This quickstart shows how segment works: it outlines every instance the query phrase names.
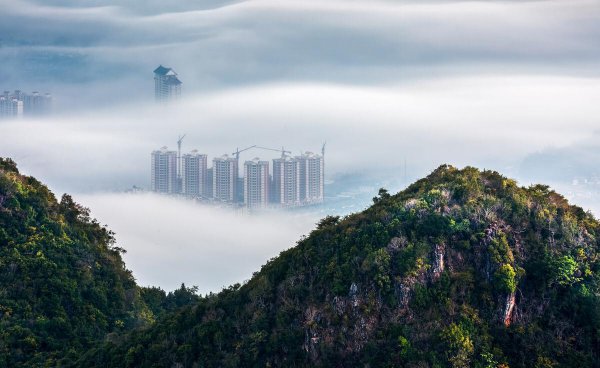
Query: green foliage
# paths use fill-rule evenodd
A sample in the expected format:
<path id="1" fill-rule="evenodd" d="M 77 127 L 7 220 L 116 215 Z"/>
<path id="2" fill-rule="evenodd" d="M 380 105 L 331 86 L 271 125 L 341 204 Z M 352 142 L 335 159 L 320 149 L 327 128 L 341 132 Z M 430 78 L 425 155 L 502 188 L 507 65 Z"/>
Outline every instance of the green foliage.
<path id="1" fill-rule="evenodd" d="M 516 273 L 513 268 L 510 264 L 503 264 L 495 271 L 494 278 L 495 286 L 499 291 L 507 293 L 513 293 L 516 289 Z"/>
<path id="2" fill-rule="evenodd" d="M 578 265 L 576 261 L 570 256 L 562 256 L 554 260 L 552 265 L 554 269 L 552 281 L 557 284 L 563 286 L 568 286 L 573 284 L 582 280 L 580 277 L 576 277 L 576 272 L 578 269 Z"/>
<path id="3" fill-rule="evenodd" d="M 114 247 L 114 234 L 89 217 L 89 210 L 75 203 L 71 197 L 65 194 L 59 203 L 52 193 L 35 179 L 20 175 L 13 161 L 0 159 L 0 367 L 54 366 L 66 364 L 109 333 L 140 326 L 145 323 L 141 315 L 145 308 L 131 273 L 125 268 L 118 249 Z"/>
<path id="4" fill-rule="evenodd" d="M 113 234 L 90 219 L 89 212 L 66 196 L 58 203 L 47 189 L 33 179 L 20 176 L 10 162 L 0 161 L 0 300 L 0 366 L 159 367 L 449 367 L 505 368 L 544 367 L 600 367 L 600 242 L 600 224 L 590 215 L 545 186 L 522 187 L 493 171 L 481 171 L 469 167 L 461 170 L 445 165 L 394 196 L 382 189 L 369 210 L 342 218 L 330 216 L 320 221 L 314 231 L 293 247 L 267 262 L 245 285 L 236 284 L 217 293 L 199 297 L 196 289 L 184 286 L 168 294 L 159 288 L 138 288 L 119 257 L 123 250 L 114 246 Z M 507 316 L 507 294 L 517 290 L 515 311 Z"/>
<path id="5" fill-rule="evenodd" d="M 373 198 L 373 202 L 376 203 L 378 203 L 382 201 L 390 198 L 391 196 L 387 190 L 383 188 L 380 188 L 378 192 L 378 196 Z"/>
<path id="6" fill-rule="evenodd" d="M 336 225 L 339 222 L 340 218 L 339 216 L 327 216 L 318 222 L 317 227 L 317 229 L 324 229 L 328 227 Z"/>
<path id="7" fill-rule="evenodd" d="M 370 278 L 374 280 L 379 289 L 387 291 L 389 289 L 391 282 L 389 274 L 390 272 L 390 263 L 391 257 L 385 249 L 381 248 L 374 251 L 369 254 L 363 263 L 363 269 L 370 274 Z"/>
<path id="8" fill-rule="evenodd" d="M 600 318 L 599 285 L 600 255 L 598 251 L 599 225 L 593 218 L 544 186 L 524 188 L 494 172 L 443 166 L 397 195 L 381 190 L 369 210 L 343 218 L 326 217 L 309 236 L 265 265 L 247 284 L 199 299 L 194 305 L 165 313 L 160 306 L 166 297 L 155 290 L 141 293 L 150 309 L 161 318 L 151 328 L 133 331 L 119 342 L 105 344 L 85 355 L 78 364 L 82 367 L 95 366 L 153 366 L 245 367 L 276 366 L 478 367 L 482 368 L 552 366 L 571 367 L 600 366 Z M 507 294 L 516 292 L 517 311 L 506 317 Z M 505 327 L 505 317 L 511 322 L 509 327 Z"/>
<path id="9" fill-rule="evenodd" d="M 469 333 L 463 326 L 459 324 L 452 323 L 442 331 L 441 336 L 447 347 L 447 352 L 448 360 L 453 368 L 466 368 L 470 367 L 471 357 L 474 351 L 474 345 Z"/>

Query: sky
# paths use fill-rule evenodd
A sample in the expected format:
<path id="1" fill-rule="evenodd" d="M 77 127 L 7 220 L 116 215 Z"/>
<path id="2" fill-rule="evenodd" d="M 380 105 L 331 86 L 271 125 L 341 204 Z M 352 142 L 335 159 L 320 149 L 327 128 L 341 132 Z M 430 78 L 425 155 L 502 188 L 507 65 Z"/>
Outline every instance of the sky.
<path id="1" fill-rule="evenodd" d="M 148 194 L 126 194 L 122 192 L 134 185 L 148 189 L 150 152 L 165 145 L 175 149 L 178 135 L 186 133 L 183 152 L 195 149 L 214 157 L 253 145 L 318 152 L 325 143 L 329 196 L 351 198 L 331 211 L 341 214 L 363 208 L 381 185 L 395 191 L 444 163 L 498 170 L 525 185 L 538 182 L 550 183 L 582 207 L 600 215 L 600 103 L 600 3 L 590 0 L 550 1 L 484 1 L 250 0 L 246 1 L 106 0 L 12 0 L 0 15 L 0 89 L 49 92 L 54 96 L 54 115 L 41 119 L 0 120 L 0 155 L 14 158 L 23 172 L 46 182 L 57 195 L 68 192 L 117 233 L 118 244 L 129 251 L 124 258 L 141 284 L 173 289 L 182 281 L 205 292 L 249 278 L 267 259 L 294 245 L 324 215 L 323 211 L 246 216 Z M 152 70 L 160 64 L 174 68 L 183 82 L 182 100 L 166 107 L 154 104 Z M 276 157 L 274 152 L 250 150 L 241 159 Z"/>

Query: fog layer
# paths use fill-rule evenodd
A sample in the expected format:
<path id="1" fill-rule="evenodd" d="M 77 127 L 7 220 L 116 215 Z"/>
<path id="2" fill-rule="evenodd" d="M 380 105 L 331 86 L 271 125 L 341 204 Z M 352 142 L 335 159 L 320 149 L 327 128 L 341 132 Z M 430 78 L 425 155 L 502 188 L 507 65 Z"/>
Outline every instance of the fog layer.
<path id="1" fill-rule="evenodd" d="M 150 187 L 150 152 L 165 145 L 174 149 L 178 134 L 187 134 L 182 151 L 197 149 L 211 158 L 255 144 L 294 151 L 319 151 L 326 141 L 326 194 L 336 214 L 362 209 L 381 184 L 394 191 L 445 163 L 497 170 L 524 183 L 548 182 L 566 193 L 578 204 L 599 214 L 600 186 L 598 131 L 600 84 L 600 3 L 594 0 L 506 1 L 426 1 L 252 0 L 248 1 L 160 0 L 17 0 L 3 4 L 0 16 L 0 89 L 50 92 L 54 95 L 55 115 L 42 119 L 0 120 L 0 156 L 14 158 L 22 171 L 44 181 L 58 195 L 69 191 L 117 234 L 118 245 L 128 250 L 126 261 L 140 282 L 172 289 L 182 281 L 208 291 L 248 278 L 268 258 L 293 245 L 324 213 L 242 216 L 161 196 L 121 194 L 131 186 Z M 154 104 L 153 70 L 160 64 L 174 68 L 183 82 L 182 100 L 164 107 Z M 278 153 L 254 150 L 243 153 L 242 161 L 257 156 L 268 160 Z"/>

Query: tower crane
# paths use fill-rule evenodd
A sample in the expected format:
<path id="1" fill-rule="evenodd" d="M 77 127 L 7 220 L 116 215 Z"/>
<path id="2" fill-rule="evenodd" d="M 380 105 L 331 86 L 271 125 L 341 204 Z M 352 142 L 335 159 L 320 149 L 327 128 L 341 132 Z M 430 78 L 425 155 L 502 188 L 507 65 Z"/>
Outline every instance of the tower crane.
<path id="1" fill-rule="evenodd" d="M 282 157 L 284 157 L 286 153 L 291 154 L 291 151 L 286 151 L 283 146 L 281 149 L 277 149 L 265 147 L 259 146 L 255 146 L 255 147 L 260 149 L 274 151 L 281 152 Z"/>
<path id="2" fill-rule="evenodd" d="M 177 163 L 178 167 L 177 168 L 177 175 L 178 179 L 181 179 L 182 173 L 181 151 L 181 149 L 182 143 L 186 135 L 187 134 L 182 134 L 184 135 L 180 135 L 177 141 L 178 150 Z"/>
<path id="3" fill-rule="evenodd" d="M 241 150 L 240 151 L 237 147 L 236 150 L 236 151 L 231 154 L 234 155 L 235 155 L 237 161 L 238 160 L 239 162 L 239 157 L 240 153 L 250 149 L 253 148 L 258 147 L 255 145 L 248 147 Z"/>

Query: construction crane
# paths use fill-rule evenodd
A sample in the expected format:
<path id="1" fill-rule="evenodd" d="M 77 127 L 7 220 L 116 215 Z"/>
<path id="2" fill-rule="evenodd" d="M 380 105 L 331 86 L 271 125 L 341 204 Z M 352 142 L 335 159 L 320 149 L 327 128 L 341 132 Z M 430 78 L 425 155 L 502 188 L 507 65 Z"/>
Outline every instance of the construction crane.
<path id="1" fill-rule="evenodd" d="M 177 141 L 178 150 L 177 163 L 178 166 L 177 169 L 178 170 L 177 175 L 178 179 L 181 179 L 182 172 L 181 153 L 181 149 L 182 143 L 186 135 L 187 134 L 182 134 L 184 135 L 180 135 Z"/>
<path id="2" fill-rule="evenodd" d="M 239 162 L 239 157 L 240 153 L 253 148 L 258 147 L 255 145 L 248 147 L 241 150 L 240 151 L 237 147 L 236 150 L 236 151 L 231 154 L 234 155 L 235 155 L 237 161 L 238 160 Z"/>
<path id="3" fill-rule="evenodd" d="M 286 156 L 285 155 L 286 153 L 291 154 L 291 151 L 288 151 L 284 149 L 284 147 L 280 148 L 282 149 L 267 148 L 269 147 L 253 146 L 260 149 L 274 151 L 281 152 L 282 158 Z"/>

